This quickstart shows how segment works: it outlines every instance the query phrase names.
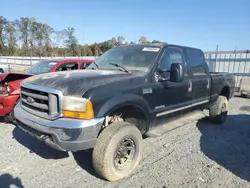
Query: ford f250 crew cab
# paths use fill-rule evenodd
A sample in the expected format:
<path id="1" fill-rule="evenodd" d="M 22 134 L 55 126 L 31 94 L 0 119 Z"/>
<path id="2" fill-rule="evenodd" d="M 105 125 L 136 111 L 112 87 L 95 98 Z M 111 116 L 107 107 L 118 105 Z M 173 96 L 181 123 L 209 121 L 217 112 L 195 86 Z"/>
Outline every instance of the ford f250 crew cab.
<path id="1" fill-rule="evenodd" d="M 233 96 L 234 86 L 234 75 L 225 73 L 210 73 L 204 59 L 204 53 L 199 49 L 167 44 L 141 44 L 116 47 L 109 50 L 101 56 L 84 71 L 48 73 L 27 78 L 21 84 L 21 100 L 14 109 L 14 113 L 17 120 L 17 124 L 21 129 L 55 149 L 73 152 L 93 148 L 92 158 L 93 166 L 97 173 L 109 181 L 119 180 L 130 175 L 139 163 L 142 151 L 142 135 L 151 135 L 152 131 L 164 125 L 168 119 L 194 111 L 208 109 L 210 118 L 214 123 L 222 123 L 226 120 L 228 108 L 228 100 Z"/>

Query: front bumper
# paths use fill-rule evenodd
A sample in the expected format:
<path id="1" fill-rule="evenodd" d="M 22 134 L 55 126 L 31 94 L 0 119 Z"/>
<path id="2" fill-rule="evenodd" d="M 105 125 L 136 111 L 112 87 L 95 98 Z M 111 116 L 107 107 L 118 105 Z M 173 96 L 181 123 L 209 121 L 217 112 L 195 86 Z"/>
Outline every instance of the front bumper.
<path id="1" fill-rule="evenodd" d="M 11 95 L 9 96 L 0 96 L 0 116 L 4 116 L 10 113 L 14 108 L 15 104 L 19 97 L 19 95 Z"/>
<path id="2" fill-rule="evenodd" d="M 97 137 L 103 123 L 104 119 L 105 118 L 101 118 L 89 120 L 82 120 L 66 118 L 60 118 L 52 121 L 41 118 L 34 115 L 22 109 L 19 102 L 14 109 L 14 115 L 16 119 L 17 126 L 27 133 L 55 149 L 63 151 L 73 151 L 73 152 L 86 149 L 93 148 L 95 144 Z"/>

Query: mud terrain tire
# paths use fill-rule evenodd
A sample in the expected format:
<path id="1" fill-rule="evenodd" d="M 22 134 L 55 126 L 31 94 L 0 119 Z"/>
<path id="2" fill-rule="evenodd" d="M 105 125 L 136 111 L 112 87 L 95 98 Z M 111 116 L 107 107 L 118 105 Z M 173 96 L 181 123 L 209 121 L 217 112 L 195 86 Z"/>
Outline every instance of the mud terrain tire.
<path id="1" fill-rule="evenodd" d="M 209 114 L 211 122 L 218 124 L 221 124 L 225 122 L 227 117 L 228 111 L 228 101 L 226 97 L 224 96 L 219 96 L 217 100 L 213 105 L 214 106 L 211 106 L 209 110 Z"/>
<path id="2" fill-rule="evenodd" d="M 142 143 L 142 137 L 141 133 L 137 127 L 129 123 L 125 122 L 114 122 L 104 129 L 100 134 L 98 138 L 95 146 L 93 150 L 92 158 L 93 166 L 95 170 L 100 176 L 109 181 L 116 181 L 124 178 L 130 176 L 137 166 L 139 162 L 141 157 Z"/>

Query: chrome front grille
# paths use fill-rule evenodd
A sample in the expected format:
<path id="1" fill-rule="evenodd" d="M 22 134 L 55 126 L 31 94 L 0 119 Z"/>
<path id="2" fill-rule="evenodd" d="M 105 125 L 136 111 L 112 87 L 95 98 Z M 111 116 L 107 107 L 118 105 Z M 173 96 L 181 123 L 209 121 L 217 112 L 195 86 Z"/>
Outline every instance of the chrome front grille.
<path id="1" fill-rule="evenodd" d="M 53 89 L 41 87 L 29 84 L 22 84 L 21 89 L 21 105 L 23 109 L 35 115 L 48 119 L 53 119 L 61 115 L 60 104 L 61 104 L 60 99 L 61 101 L 61 93 L 58 91 Z"/>

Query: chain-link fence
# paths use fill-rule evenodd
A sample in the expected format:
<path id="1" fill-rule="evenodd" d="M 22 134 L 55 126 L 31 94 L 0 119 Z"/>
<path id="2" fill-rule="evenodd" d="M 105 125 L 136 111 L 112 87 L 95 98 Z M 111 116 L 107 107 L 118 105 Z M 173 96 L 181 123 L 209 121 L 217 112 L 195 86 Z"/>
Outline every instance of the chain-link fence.
<path id="1" fill-rule="evenodd" d="M 241 79 L 246 76 L 250 77 L 250 50 L 245 50 L 247 51 L 226 51 L 210 52 L 206 52 L 205 55 L 209 68 L 211 72 L 225 72 L 234 73 L 236 77 L 236 88 L 239 88 L 240 86 Z"/>

